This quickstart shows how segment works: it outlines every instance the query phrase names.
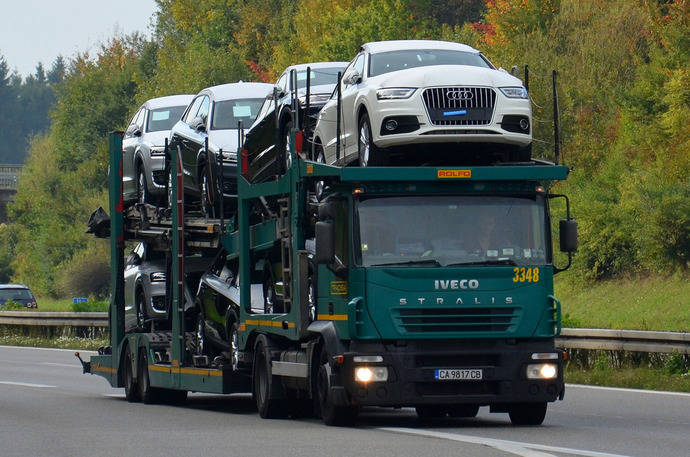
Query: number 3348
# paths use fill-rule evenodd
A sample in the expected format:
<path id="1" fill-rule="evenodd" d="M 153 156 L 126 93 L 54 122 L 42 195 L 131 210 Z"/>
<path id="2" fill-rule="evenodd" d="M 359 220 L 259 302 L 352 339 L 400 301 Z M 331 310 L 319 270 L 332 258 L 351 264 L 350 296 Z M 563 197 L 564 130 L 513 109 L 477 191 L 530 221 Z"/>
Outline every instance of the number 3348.
<path id="1" fill-rule="evenodd" d="M 539 268 L 533 268 L 517 267 L 513 269 L 514 275 L 513 282 L 539 282 Z"/>

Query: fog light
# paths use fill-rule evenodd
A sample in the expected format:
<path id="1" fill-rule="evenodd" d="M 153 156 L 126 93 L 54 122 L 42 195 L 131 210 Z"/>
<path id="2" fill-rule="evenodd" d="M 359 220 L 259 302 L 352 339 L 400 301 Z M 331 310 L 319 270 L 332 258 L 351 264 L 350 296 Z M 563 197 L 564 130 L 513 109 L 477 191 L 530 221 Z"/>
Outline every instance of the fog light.
<path id="1" fill-rule="evenodd" d="M 519 125 L 522 130 L 528 130 L 529 126 L 529 124 L 528 120 L 523 118 L 519 121 Z"/>
<path id="2" fill-rule="evenodd" d="M 528 379 L 554 379 L 557 375 L 557 365 L 555 364 L 545 363 L 547 364 L 536 364 L 528 365 L 526 374 Z"/>
<path id="3" fill-rule="evenodd" d="M 394 131 L 398 126 L 398 125 L 397 121 L 393 120 L 389 120 L 385 123 L 384 127 L 385 125 L 386 130 L 390 131 Z"/>
<path id="4" fill-rule="evenodd" d="M 386 381 L 388 376 L 388 372 L 386 367 L 357 367 L 355 370 L 355 380 L 359 382 L 366 383 L 373 381 Z"/>

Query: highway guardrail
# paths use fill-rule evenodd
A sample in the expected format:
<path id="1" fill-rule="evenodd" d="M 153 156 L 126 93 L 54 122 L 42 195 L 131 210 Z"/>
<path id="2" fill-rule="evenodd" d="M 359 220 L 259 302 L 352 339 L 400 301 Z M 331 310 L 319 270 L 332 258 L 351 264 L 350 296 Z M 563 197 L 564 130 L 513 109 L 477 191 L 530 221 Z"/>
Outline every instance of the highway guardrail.
<path id="1" fill-rule="evenodd" d="M 690 354 L 690 333 L 630 330 L 575 328 L 563 328 L 561 334 L 556 340 L 556 346 L 561 348 L 574 349 L 627 351 L 653 353 L 671 353 Z M 0 316 L 0 325 L 47 326 L 104 327 L 108 327 L 108 314 L 104 312 L 43 312 L 1 311 Z"/>

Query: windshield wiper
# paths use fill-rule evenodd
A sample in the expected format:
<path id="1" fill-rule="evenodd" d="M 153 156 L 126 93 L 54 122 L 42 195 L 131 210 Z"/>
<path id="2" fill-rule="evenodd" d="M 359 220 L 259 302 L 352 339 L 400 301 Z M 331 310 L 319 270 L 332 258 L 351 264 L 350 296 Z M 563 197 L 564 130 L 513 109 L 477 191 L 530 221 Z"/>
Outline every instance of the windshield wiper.
<path id="1" fill-rule="evenodd" d="M 376 264 L 370 265 L 371 267 L 382 266 L 390 266 L 413 265 L 431 265 L 435 266 L 440 267 L 441 265 L 439 261 L 435 259 L 422 259 L 418 260 L 411 260 L 395 262 L 387 263 Z"/>
<path id="2" fill-rule="evenodd" d="M 452 263 L 444 265 L 445 267 L 452 266 L 459 266 L 482 265 L 504 265 L 517 266 L 517 264 L 514 260 L 508 259 L 486 259 L 488 260 L 478 261 L 462 262 Z"/>

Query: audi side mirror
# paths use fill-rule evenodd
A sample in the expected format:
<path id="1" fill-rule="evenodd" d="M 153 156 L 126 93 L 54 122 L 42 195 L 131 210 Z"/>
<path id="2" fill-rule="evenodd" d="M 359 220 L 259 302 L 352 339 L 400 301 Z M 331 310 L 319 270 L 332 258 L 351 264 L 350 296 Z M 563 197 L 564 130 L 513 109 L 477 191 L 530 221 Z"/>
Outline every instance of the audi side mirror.
<path id="1" fill-rule="evenodd" d="M 195 130 L 199 132 L 206 132 L 205 119 L 201 117 L 196 117 L 192 122 L 192 128 Z"/>

